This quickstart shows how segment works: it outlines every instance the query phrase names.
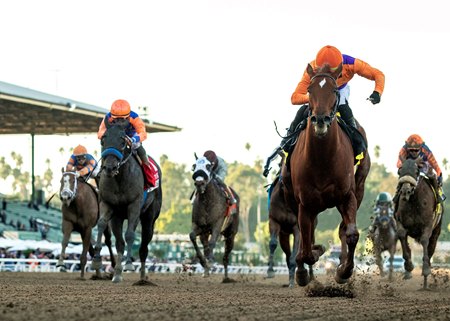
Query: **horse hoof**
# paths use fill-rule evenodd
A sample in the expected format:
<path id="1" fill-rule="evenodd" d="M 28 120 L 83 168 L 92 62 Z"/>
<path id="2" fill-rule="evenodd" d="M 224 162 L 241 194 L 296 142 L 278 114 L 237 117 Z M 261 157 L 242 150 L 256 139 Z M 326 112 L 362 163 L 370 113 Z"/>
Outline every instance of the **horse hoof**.
<path id="1" fill-rule="evenodd" d="M 336 273 L 335 277 L 335 281 L 339 284 L 344 284 L 348 282 L 348 278 L 346 279 L 342 278 Z"/>
<path id="2" fill-rule="evenodd" d="M 135 268 L 133 264 L 131 263 L 126 263 L 124 267 L 124 271 L 129 272 L 127 271 L 134 272 L 135 270 Z"/>
<path id="3" fill-rule="evenodd" d="M 296 281 L 299 286 L 305 286 L 309 283 L 310 279 L 309 278 L 308 273 L 305 269 L 304 271 L 297 271 L 296 274 Z"/>
<path id="4" fill-rule="evenodd" d="M 323 245 L 313 245 L 312 250 L 315 251 L 318 256 L 319 257 L 323 255 L 325 253 L 326 249 Z"/>
<path id="5" fill-rule="evenodd" d="M 64 267 L 66 266 L 59 266 L 61 267 L 57 267 L 60 273 L 61 272 L 67 272 L 66 268 Z"/>
<path id="6" fill-rule="evenodd" d="M 267 278 L 274 278 L 275 276 L 275 272 L 273 271 L 268 271 L 267 274 Z"/>
<path id="7" fill-rule="evenodd" d="M 112 282 L 113 283 L 119 283 L 123 281 L 123 277 L 119 275 L 117 275 L 113 277 Z"/>
<path id="8" fill-rule="evenodd" d="M 94 258 L 91 263 L 91 269 L 93 270 L 97 270 L 101 269 L 102 265 L 102 263 L 101 258 L 98 259 Z"/>
<path id="9" fill-rule="evenodd" d="M 412 278 L 412 274 L 409 272 L 405 272 L 403 278 L 405 280 L 411 279 Z"/>

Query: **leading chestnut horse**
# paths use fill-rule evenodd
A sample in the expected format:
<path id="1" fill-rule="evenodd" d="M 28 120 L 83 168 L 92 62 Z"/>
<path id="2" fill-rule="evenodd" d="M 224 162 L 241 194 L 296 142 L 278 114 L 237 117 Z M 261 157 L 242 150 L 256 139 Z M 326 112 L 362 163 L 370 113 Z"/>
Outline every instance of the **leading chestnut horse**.
<path id="1" fill-rule="evenodd" d="M 354 265 L 354 255 L 359 236 L 356 224 L 356 214 L 364 195 L 364 184 L 370 168 L 370 158 L 366 150 L 363 158 L 355 170 L 354 163 L 355 158 L 350 138 L 341 128 L 337 119 L 337 110 L 339 103 L 339 93 L 336 81 L 342 70 L 342 64 L 334 71 L 327 65 L 315 71 L 309 64 L 307 70 L 311 80 L 308 90 L 310 114 L 306 128 L 300 134 L 296 145 L 290 157 L 290 164 L 292 188 L 288 193 L 298 207 L 298 219 L 301 235 L 300 245 L 296 260 L 297 265 L 296 280 L 301 287 L 309 284 L 310 278 L 304 264 L 312 265 L 317 262 L 322 252 L 319 247 L 313 245 L 315 228 L 314 223 L 319 213 L 329 208 L 336 207 L 340 213 L 342 218 L 339 228 L 342 252 L 340 264 L 337 269 L 335 279 L 338 283 L 345 283 L 352 276 Z M 358 125 L 359 132 L 365 137 L 365 130 Z"/>

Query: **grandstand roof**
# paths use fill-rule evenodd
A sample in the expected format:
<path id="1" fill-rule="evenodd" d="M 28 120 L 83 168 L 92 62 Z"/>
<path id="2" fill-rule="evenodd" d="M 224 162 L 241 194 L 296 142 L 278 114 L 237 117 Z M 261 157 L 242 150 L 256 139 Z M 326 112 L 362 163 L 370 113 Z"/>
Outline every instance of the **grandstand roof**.
<path id="1" fill-rule="evenodd" d="M 0 134 L 34 134 L 38 135 L 88 133 L 97 132 L 101 121 L 109 109 L 92 105 L 74 100 L 49 94 L 0 81 L 0 118 L 2 122 L 0 126 Z M 171 132 L 180 131 L 180 128 L 147 120 L 143 116 L 147 132 Z"/>

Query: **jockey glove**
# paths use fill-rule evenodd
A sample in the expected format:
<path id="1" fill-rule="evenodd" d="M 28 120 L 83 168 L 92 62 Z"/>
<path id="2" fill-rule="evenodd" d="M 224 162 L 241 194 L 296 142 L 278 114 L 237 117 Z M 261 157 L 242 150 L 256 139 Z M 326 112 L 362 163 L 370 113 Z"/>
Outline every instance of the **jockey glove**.
<path id="1" fill-rule="evenodd" d="M 81 172 L 77 171 L 76 170 L 75 175 L 76 178 L 80 177 L 80 173 Z"/>
<path id="2" fill-rule="evenodd" d="M 442 186 L 442 182 L 443 180 L 442 173 L 437 179 L 438 185 L 441 186 Z"/>
<path id="3" fill-rule="evenodd" d="M 376 104 L 380 102 L 380 94 L 376 91 L 375 91 L 370 95 L 369 100 L 373 103 L 371 104 Z"/>
<path id="4" fill-rule="evenodd" d="M 132 136 L 134 137 L 131 137 L 131 142 L 134 144 L 138 142 L 138 138 L 136 136 Z"/>

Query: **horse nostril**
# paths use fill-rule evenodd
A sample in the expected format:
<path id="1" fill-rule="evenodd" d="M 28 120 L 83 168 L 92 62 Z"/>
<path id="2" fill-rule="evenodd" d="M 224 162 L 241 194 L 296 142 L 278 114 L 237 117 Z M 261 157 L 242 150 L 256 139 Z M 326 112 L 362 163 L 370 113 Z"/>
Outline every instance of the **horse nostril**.
<path id="1" fill-rule="evenodd" d="M 326 124 L 330 124 L 331 122 L 331 117 L 329 116 L 325 116 L 324 119 L 324 121 Z"/>
<path id="2" fill-rule="evenodd" d="M 314 114 L 312 117 L 311 115 L 311 122 L 315 124 L 316 122 L 317 124 L 317 118 Z"/>

